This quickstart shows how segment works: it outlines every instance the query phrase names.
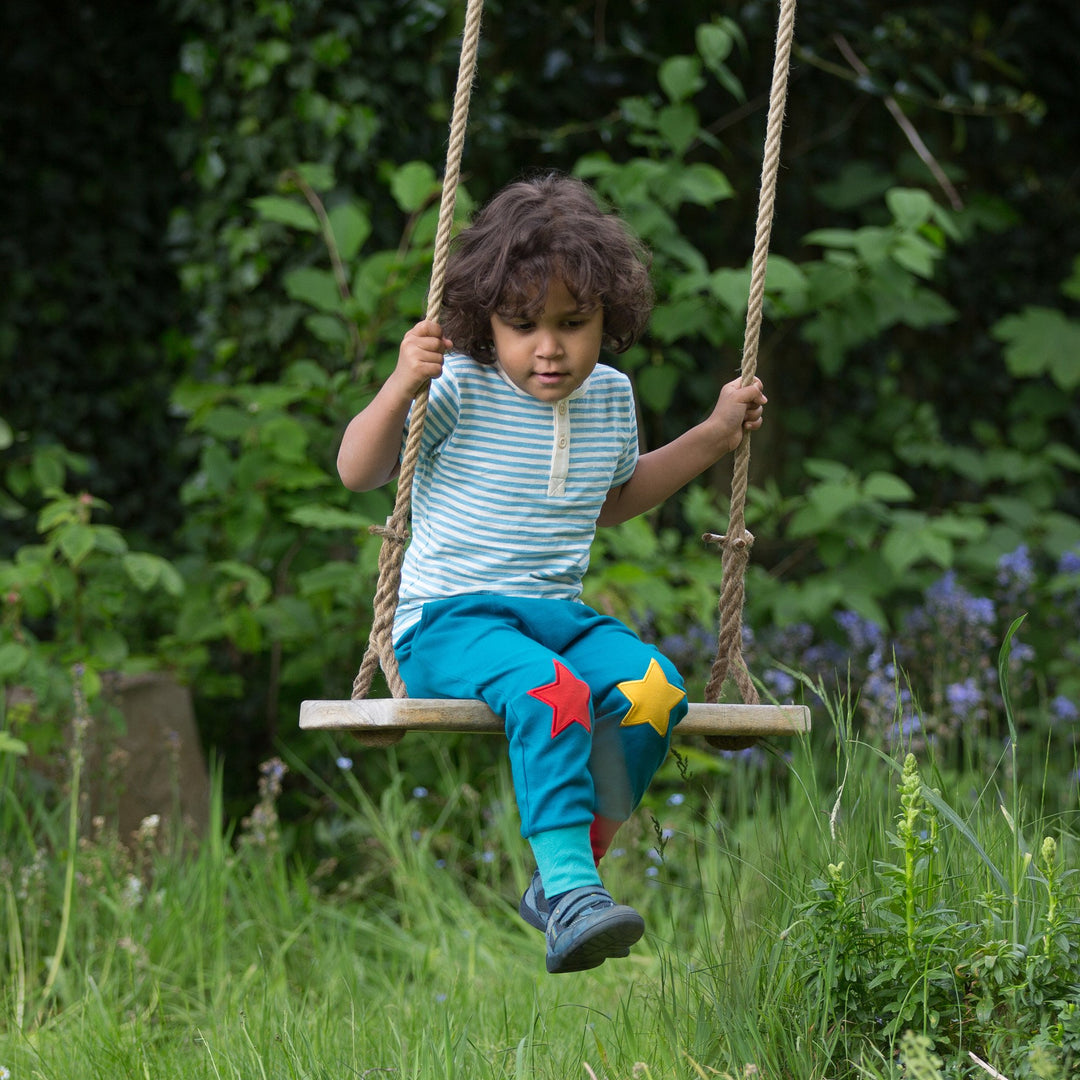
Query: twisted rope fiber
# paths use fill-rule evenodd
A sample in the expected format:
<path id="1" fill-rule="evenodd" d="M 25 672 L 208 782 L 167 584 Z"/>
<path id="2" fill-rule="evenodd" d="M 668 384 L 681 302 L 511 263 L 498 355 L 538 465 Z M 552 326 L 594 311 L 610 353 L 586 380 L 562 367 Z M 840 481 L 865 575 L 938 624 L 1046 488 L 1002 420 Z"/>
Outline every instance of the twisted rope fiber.
<path id="1" fill-rule="evenodd" d="M 407 696 L 392 646 L 392 630 L 398 599 L 402 564 L 407 540 L 412 486 L 428 404 L 428 388 L 426 384 L 414 398 L 410 428 L 400 469 L 394 509 L 385 526 L 372 526 L 370 532 L 383 537 L 379 558 L 379 574 L 374 603 L 373 622 L 367 649 L 354 682 L 351 696 L 354 701 L 367 696 L 376 670 L 381 665 L 391 692 L 396 699 Z M 441 308 L 472 86 L 475 74 L 484 0 L 468 0 L 450 130 L 448 149 L 427 302 L 427 320 L 438 320 Z"/>
<path id="2" fill-rule="evenodd" d="M 717 703 L 725 680 L 731 673 L 745 704 L 758 704 L 759 697 L 742 655 L 742 618 L 745 594 L 745 572 L 754 538 L 745 528 L 745 507 L 750 455 L 750 432 L 745 431 L 735 456 L 728 532 L 722 537 L 707 536 L 706 540 L 718 540 L 722 545 L 722 588 L 719 603 L 720 623 L 717 654 L 705 692 L 706 702 Z M 781 0 L 768 117 L 741 371 L 741 385 L 749 385 L 756 373 L 769 245 L 774 212 L 781 137 L 786 100 L 789 64 L 793 35 L 796 0 Z"/>

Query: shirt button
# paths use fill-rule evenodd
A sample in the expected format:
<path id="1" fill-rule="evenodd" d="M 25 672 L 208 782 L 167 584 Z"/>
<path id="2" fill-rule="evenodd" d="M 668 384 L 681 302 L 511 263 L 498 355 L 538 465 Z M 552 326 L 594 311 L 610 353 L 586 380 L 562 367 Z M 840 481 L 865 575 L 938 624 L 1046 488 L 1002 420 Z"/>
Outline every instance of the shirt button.
<path id="1" fill-rule="evenodd" d="M 565 414 L 567 410 L 567 405 L 565 401 L 561 401 L 558 406 L 558 410 L 561 414 Z"/>
<path id="2" fill-rule="evenodd" d="M 565 436 L 559 438 L 559 447 L 564 448 L 567 444 L 567 440 Z"/>

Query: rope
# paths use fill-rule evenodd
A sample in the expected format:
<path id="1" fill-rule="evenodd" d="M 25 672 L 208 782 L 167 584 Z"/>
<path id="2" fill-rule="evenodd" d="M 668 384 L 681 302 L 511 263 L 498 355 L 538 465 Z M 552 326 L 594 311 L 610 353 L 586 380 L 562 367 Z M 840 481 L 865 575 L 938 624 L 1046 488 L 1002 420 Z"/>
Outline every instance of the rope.
<path id="1" fill-rule="evenodd" d="M 722 548 L 722 589 L 719 604 L 720 623 L 717 654 L 705 692 L 706 702 L 716 703 L 729 673 L 734 679 L 745 704 L 758 704 L 759 697 L 742 655 L 742 620 L 745 586 L 745 573 L 754 537 L 745 529 L 745 500 L 747 491 L 750 453 L 750 433 L 746 430 L 735 455 L 729 527 L 725 535 L 706 534 L 705 541 L 719 543 Z M 741 385 L 749 385 L 756 373 L 769 245 L 774 209 L 782 127 L 786 102 L 789 64 L 793 35 L 796 0 L 781 0 L 765 144 L 741 371 Z"/>
<path id="2" fill-rule="evenodd" d="M 410 428 L 400 470 L 394 508 L 384 527 L 373 526 L 371 532 L 382 537 L 372 628 L 367 649 L 354 682 L 351 696 L 354 700 L 367 697 L 376 669 L 381 665 L 391 692 L 395 698 L 406 697 L 406 689 L 399 673 L 392 645 L 392 630 L 397 604 L 402 562 L 407 541 L 412 485 L 428 403 L 428 389 L 426 385 L 417 394 L 412 407 Z M 427 300 L 427 320 L 437 320 L 441 309 L 472 85 L 474 79 L 479 42 L 483 0 L 468 0 L 450 130 L 448 150 L 434 250 L 432 271 Z"/>

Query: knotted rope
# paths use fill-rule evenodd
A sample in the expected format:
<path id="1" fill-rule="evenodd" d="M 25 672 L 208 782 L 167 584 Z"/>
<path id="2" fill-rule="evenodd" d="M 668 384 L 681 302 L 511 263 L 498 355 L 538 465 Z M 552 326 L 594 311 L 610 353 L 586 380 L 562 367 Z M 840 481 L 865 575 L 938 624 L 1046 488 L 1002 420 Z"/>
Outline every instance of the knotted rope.
<path id="1" fill-rule="evenodd" d="M 371 526 L 371 532 L 382 537 L 372 628 L 367 649 L 354 682 L 351 696 L 353 700 L 364 698 L 369 692 L 375 672 L 381 665 L 392 695 L 396 698 L 406 697 L 406 688 L 400 676 L 392 644 L 392 628 L 398 600 L 401 570 L 408 534 L 412 485 L 428 403 L 428 388 L 426 384 L 417 394 L 412 405 L 410 428 L 400 469 L 394 509 L 385 526 Z M 468 113 L 479 43 L 483 0 L 468 0 L 450 129 L 448 151 L 441 197 L 426 315 L 427 320 L 438 320 L 441 308 Z"/>
<path id="2" fill-rule="evenodd" d="M 729 673 L 734 679 L 745 704 L 758 704 L 759 697 L 742 655 L 742 620 L 745 592 L 745 573 L 754 537 L 745 529 L 745 508 L 750 456 L 750 432 L 745 431 L 735 455 L 728 532 L 722 536 L 705 534 L 705 542 L 718 543 L 722 546 L 723 583 L 718 606 L 720 620 L 717 655 L 705 691 L 706 702 L 716 703 Z M 781 136 L 787 93 L 789 62 L 793 36 L 796 0 L 781 0 L 766 135 L 741 370 L 741 385 L 747 386 L 756 375 L 766 274 L 780 153 Z"/>

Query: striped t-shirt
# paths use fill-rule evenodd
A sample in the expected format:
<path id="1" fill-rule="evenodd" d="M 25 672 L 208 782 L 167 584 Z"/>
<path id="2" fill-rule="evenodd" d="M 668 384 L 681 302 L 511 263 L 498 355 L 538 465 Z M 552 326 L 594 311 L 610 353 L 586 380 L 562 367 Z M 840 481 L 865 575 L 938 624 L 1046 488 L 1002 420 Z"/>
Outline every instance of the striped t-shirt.
<path id="1" fill-rule="evenodd" d="M 582 386 L 558 403 L 541 402 L 511 383 L 496 366 L 481 365 L 465 355 L 447 355 L 441 376 L 430 383 L 428 409 L 412 491 L 412 538 L 404 559 L 394 633 L 394 641 L 419 620 L 424 602 L 452 596 L 477 593 L 578 600 L 599 513 L 610 489 L 629 480 L 639 456 L 636 417 L 631 387 L 626 375 L 599 363 Z"/>

